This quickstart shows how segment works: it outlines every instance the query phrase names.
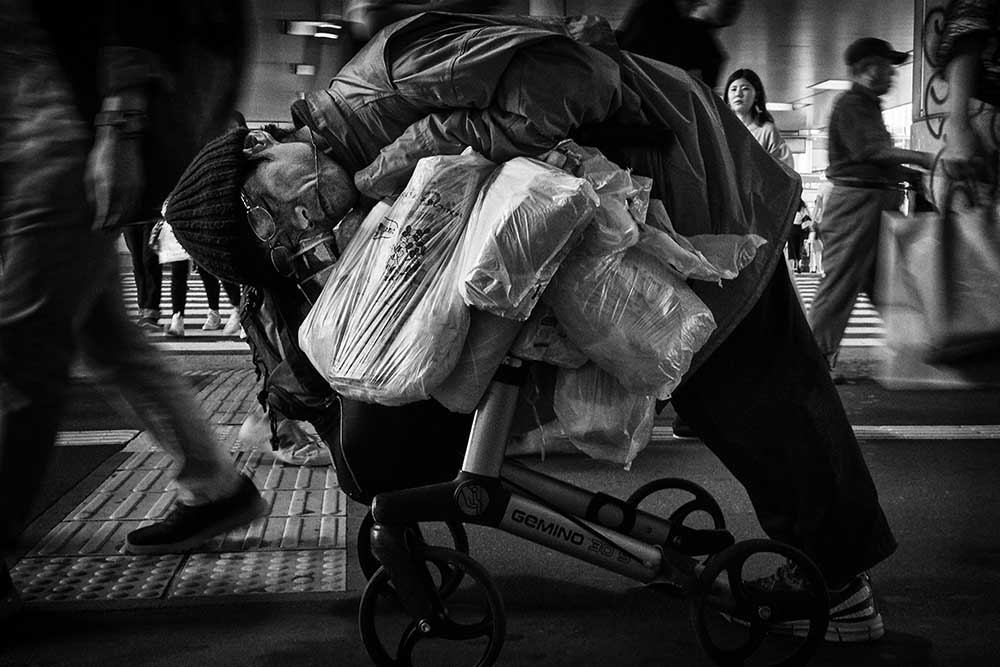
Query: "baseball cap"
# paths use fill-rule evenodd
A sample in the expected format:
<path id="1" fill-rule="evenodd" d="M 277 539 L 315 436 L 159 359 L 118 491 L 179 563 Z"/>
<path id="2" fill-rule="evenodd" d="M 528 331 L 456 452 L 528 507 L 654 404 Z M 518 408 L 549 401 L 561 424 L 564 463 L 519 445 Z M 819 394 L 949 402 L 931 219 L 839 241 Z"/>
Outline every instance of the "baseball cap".
<path id="1" fill-rule="evenodd" d="M 849 67 L 867 57 L 876 56 L 882 57 L 895 65 L 902 64 L 908 57 L 907 53 L 893 50 L 890 44 L 884 40 L 872 37 L 864 37 L 856 40 L 845 50 L 844 57 L 846 63 Z"/>

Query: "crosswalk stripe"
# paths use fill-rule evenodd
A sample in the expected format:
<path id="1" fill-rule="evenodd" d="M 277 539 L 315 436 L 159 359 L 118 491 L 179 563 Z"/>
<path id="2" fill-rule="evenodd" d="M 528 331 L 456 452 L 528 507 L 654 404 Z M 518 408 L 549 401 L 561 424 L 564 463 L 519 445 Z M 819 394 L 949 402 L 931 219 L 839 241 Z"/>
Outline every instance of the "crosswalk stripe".
<path id="1" fill-rule="evenodd" d="M 1000 425 L 854 425 L 853 429 L 856 437 L 862 440 L 1000 440 Z M 668 426 L 657 426 L 653 428 L 652 442 L 673 441 L 672 428 Z"/>

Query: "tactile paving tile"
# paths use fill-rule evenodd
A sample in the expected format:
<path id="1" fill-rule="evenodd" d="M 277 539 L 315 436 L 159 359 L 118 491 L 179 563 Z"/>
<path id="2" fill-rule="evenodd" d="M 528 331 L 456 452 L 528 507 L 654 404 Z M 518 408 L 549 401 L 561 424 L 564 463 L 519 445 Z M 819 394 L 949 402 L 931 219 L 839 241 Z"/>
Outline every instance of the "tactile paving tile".
<path id="1" fill-rule="evenodd" d="M 16 582 L 30 591 L 26 599 L 45 602 L 125 599 L 346 590 L 347 503 L 332 466 L 316 467 L 283 466 L 270 455 L 237 440 L 239 425 L 213 423 L 216 437 L 233 457 L 235 468 L 252 477 L 270 508 L 269 514 L 247 526 L 214 538 L 192 554 L 161 556 L 131 556 L 120 553 L 128 532 L 164 517 L 176 499 L 173 461 L 147 432 L 138 434 L 121 450 L 129 456 L 23 558 L 13 570 Z"/>
<path id="2" fill-rule="evenodd" d="M 64 556 L 52 558 L 23 558 L 10 572 L 25 602 L 52 602 L 124 599 L 154 599 L 163 597 L 171 580 L 177 572 L 184 557 L 180 555 L 140 556 L 117 555 L 94 557 Z"/>
<path id="3" fill-rule="evenodd" d="M 304 550 L 208 554 L 194 554 L 187 561 L 168 592 L 167 597 L 183 597 L 278 593 L 327 592 L 346 590 L 346 552 L 339 550 Z"/>

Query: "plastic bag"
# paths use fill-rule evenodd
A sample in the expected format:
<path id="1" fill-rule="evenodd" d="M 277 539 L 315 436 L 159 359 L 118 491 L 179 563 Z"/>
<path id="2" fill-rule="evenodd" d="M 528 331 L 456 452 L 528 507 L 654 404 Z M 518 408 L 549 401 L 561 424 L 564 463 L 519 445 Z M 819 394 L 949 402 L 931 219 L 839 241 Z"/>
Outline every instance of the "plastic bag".
<path id="1" fill-rule="evenodd" d="M 569 340 L 565 330 L 549 307 L 543 303 L 536 307 L 520 332 L 510 349 L 510 355 L 521 359 L 538 361 L 565 368 L 577 368 L 587 363 L 587 358 L 581 350 Z"/>
<path id="2" fill-rule="evenodd" d="M 652 435 L 655 411 L 655 397 L 631 394 L 611 375 L 591 363 L 577 369 L 560 369 L 557 376 L 554 407 L 562 433 L 572 441 L 574 445 L 590 457 L 624 465 L 627 470 L 636 456 L 649 442 Z"/>
<path id="3" fill-rule="evenodd" d="M 647 225 L 642 228 L 640 233 L 645 236 L 644 241 L 651 251 L 657 253 L 669 266 L 683 277 L 713 282 L 735 278 L 756 256 L 757 249 L 766 243 L 765 239 L 755 234 L 739 235 L 730 234 L 683 236 L 675 231 L 662 202 L 653 198 L 648 205 Z"/>
<path id="4" fill-rule="evenodd" d="M 465 413 L 475 410 L 492 379 L 522 327 L 522 323 L 478 310 L 472 309 L 469 328 L 461 354 L 450 375 L 429 393 L 432 397 L 451 411 Z"/>
<path id="5" fill-rule="evenodd" d="M 466 304 L 503 317 L 522 321 L 527 319 L 558 266 L 591 219 L 599 200 L 588 183 L 541 161 L 527 158 L 513 158 L 498 169 L 480 197 L 470 222 L 469 243 L 463 251 L 463 278 L 459 289 Z"/>
<path id="6" fill-rule="evenodd" d="M 667 399 L 680 382 L 694 355 L 704 344 L 716 326 L 709 309 L 658 254 L 658 249 L 647 245 L 648 236 L 641 235 L 638 243 L 627 250 L 607 255 L 588 253 L 585 240 L 565 260 L 543 296 L 572 341 L 596 364 L 616 377 L 630 393 Z"/>
<path id="7" fill-rule="evenodd" d="M 454 257 L 462 243 L 475 199 L 495 165 L 480 155 L 469 151 L 458 156 L 439 156 L 421 159 L 405 190 L 391 206 L 381 202 L 370 212 L 349 244 L 299 330 L 299 343 L 304 353 L 334 389 L 348 398 L 394 406 L 423 399 L 452 372 L 462 350 L 469 324 L 469 312 L 457 292 L 458 264 Z"/>

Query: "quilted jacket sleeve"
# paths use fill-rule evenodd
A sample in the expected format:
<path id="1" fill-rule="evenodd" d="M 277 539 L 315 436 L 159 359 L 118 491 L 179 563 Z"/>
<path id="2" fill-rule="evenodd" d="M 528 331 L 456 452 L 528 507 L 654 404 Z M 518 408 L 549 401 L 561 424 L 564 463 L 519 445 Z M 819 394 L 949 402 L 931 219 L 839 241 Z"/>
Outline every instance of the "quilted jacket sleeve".
<path id="1" fill-rule="evenodd" d="M 424 116 L 412 124 L 394 141 L 383 148 L 372 163 L 357 173 L 355 179 L 360 190 L 369 196 L 378 197 L 398 194 L 406 184 L 417 160 L 428 155 L 460 153 L 467 145 L 495 161 L 503 161 L 519 155 L 535 155 L 552 147 L 579 126 L 598 122 L 611 116 L 621 106 L 621 85 L 618 65 L 610 56 L 568 40 L 546 40 L 521 49 L 498 79 L 482 83 L 490 90 L 461 90 L 465 98 L 491 100 L 484 108 L 469 107 L 440 110 Z M 466 86 L 473 77 L 461 77 Z"/>

